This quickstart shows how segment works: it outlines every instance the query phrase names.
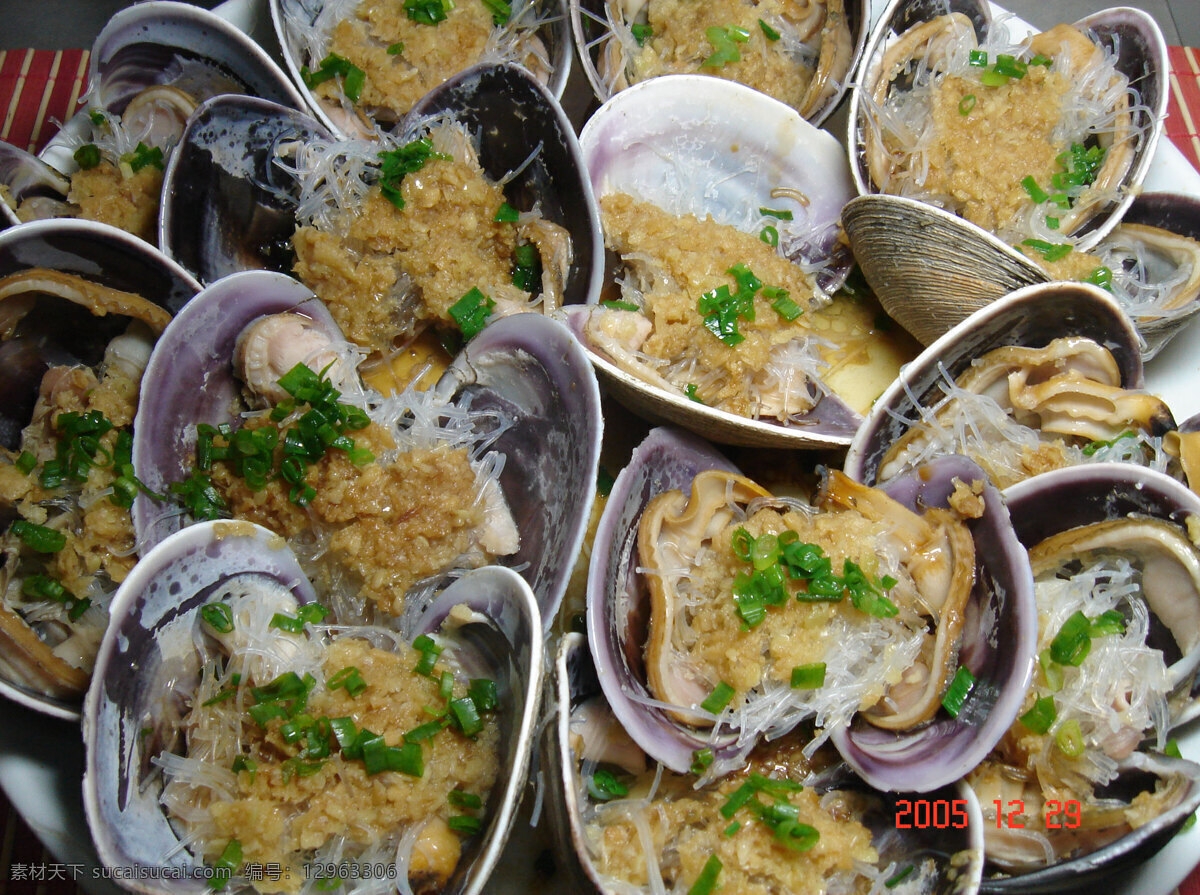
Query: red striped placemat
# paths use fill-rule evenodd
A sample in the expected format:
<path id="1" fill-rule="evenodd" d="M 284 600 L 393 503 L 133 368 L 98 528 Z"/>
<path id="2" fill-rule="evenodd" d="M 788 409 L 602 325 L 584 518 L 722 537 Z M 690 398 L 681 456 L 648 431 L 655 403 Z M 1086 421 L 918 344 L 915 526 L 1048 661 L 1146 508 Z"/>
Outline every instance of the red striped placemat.
<path id="1" fill-rule="evenodd" d="M 68 120 L 76 110 L 79 98 L 84 91 L 90 50 L 72 49 L 54 51 L 25 49 L 0 51 L 0 140 L 36 154 L 57 131 L 56 123 Z"/>
<path id="2" fill-rule="evenodd" d="M 1168 117 L 1165 126 L 1165 133 L 1195 167 L 1200 170 L 1200 74 L 1200 48 L 1170 46 L 1168 50 L 1170 62 L 1170 83 Z"/>

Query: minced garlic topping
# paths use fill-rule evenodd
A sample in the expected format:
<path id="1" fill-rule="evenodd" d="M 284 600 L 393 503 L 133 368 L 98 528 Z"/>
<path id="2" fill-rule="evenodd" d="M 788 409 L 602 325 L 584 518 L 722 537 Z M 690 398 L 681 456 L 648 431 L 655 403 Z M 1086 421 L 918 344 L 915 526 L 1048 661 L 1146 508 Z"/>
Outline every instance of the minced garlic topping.
<path id="1" fill-rule="evenodd" d="M 295 755 L 299 747 L 286 743 L 279 731 L 282 720 L 269 720 L 266 730 L 246 717 L 240 753 L 254 759 L 254 768 L 238 771 L 233 798 L 212 798 L 206 806 L 212 825 L 198 844 L 207 861 L 212 862 L 231 839 L 238 839 L 246 862 L 281 865 L 282 878 L 257 882 L 258 890 L 296 892 L 312 874 L 304 866 L 314 853 L 336 837 L 345 837 L 353 847 L 364 848 L 417 822 L 464 813 L 447 800 L 455 788 L 481 797 L 485 801 L 498 772 L 498 725 L 484 715 L 484 729 L 473 739 L 447 728 L 422 743 L 424 771 L 420 777 L 389 770 L 369 776 L 363 761 L 347 759 L 337 749 L 311 776 L 288 772 L 287 759 Z M 306 712 L 314 718 L 352 718 L 357 727 L 382 735 L 388 747 L 403 744 L 403 734 L 431 720 L 424 707 L 440 704 L 437 668 L 433 678 L 412 671 L 421 656 L 406 645 L 393 652 L 377 649 L 360 639 L 342 638 L 328 647 L 323 664 L 327 680 L 350 665 L 358 669 L 367 686 L 357 697 L 342 689 L 315 688 L 309 697 Z M 212 706 L 193 709 L 192 724 L 203 725 L 207 718 L 232 710 L 233 699 Z M 455 699 L 465 694 L 465 684 L 455 683 Z"/>
<path id="2" fill-rule="evenodd" d="M 354 432 L 356 445 L 370 449 L 377 461 L 356 467 L 342 450 L 329 450 L 320 461 L 309 466 L 306 480 L 317 492 L 306 510 L 289 499 L 290 484 L 277 477 L 264 488 L 254 492 L 222 462 L 214 463 L 213 481 L 226 497 L 232 516 L 261 524 L 293 542 L 309 537 L 315 530 L 328 546 L 316 569 L 308 571 L 321 587 L 342 590 L 332 585 L 349 572 L 353 586 L 386 614 L 399 615 L 406 591 L 418 581 L 458 562 L 481 563 L 488 557 L 477 544 L 485 520 L 483 506 L 475 497 L 479 489 L 465 449 L 442 447 L 388 454 L 395 451 L 391 437 L 377 424 Z"/>
<path id="3" fill-rule="evenodd" d="M 798 4 L 772 0 L 750 3 L 739 0 L 715 0 L 699 3 L 689 0 L 653 0 L 645 4 L 652 35 L 629 61 L 628 66 L 635 81 L 669 73 L 702 73 L 736 81 L 761 91 L 795 108 L 801 107 L 813 75 L 820 38 L 819 32 L 806 41 L 812 48 L 807 58 L 794 55 L 797 43 L 784 40 L 769 41 L 759 24 L 760 20 L 773 23 L 777 32 L 787 32 L 790 17 L 795 18 Z M 714 46 L 705 36 L 709 27 L 740 28 L 749 34 L 748 39 L 737 46 L 741 59 L 718 66 L 702 64 L 714 53 Z"/>
<path id="4" fill-rule="evenodd" d="M 336 233 L 300 226 L 293 237 L 296 275 L 322 299 L 348 339 L 366 348 L 387 351 L 398 334 L 411 334 L 419 321 L 428 321 L 439 327 L 456 328 L 447 310 L 475 287 L 497 303 L 496 313 L 530 306 L 530 295 L 512 284 L 515 247 L 524 240 L 522 225 L 493 220 L 505 199 L 502 189 L 486 177 L 473 155 L 468 158 L 430 159 L 420 171 L 405 175 L 400 187 L 405 206 L 399 209 L 374 187 L 361 207 L 345 213 L 342 232 Z"/>
<path id="5" fill-rule="evenodd" d="M 457 73 L 480 61 L 494 29 L 492 13 L 484 4 L 475 0 L 449 5 L 445 20 L 433 25 L 412 21 L 400 0 L 367 0 L 358 6 L 353 16 L 338 23 L 332 33 L 328 50 L 346 59 L 367 73 L 359 103 L 369 109 L 390 111 L 383 118 L 398 118 L 430 90 Z M 320 84 L 315 91 L 319 97 L 338 101 L 340 85 L 337 79 Z M 403 44 L 403 50 L 389 53 L 388 48 Z"/>
<path id="6" fill-rule="evenodd" d="M 856 876 L 855 863 L 874 864 L 880 859 L 869 832 L 860 819 L 865 814 L 863 797 L 853 792 L 836 792 L 822 797 L 809 787 L 787 794 L 787 801 L 798 809 L 797 822 L 815 827 L 820 837 L 810 851 L 794 851 L 779 842 L 772 830 L 745 808 L 733 816 L 741 825 L 733 835 L 724 834 L 732 822 L 719 813 L 723 803 L 755 772 L 777 779 L 801 781 L 809 766 L 800 754 L 801 738 L 791 736 L 758 751 L 744 769 L 711 786 L 693 790 L 694 778 L 665 772 L 655 797 L 647 804 L 641 800 L 649 791 L 655 773 L 642 774 L 630 787 L 630 798 L 593 807 L 587 831 L 594 862 L 604 876 L 651 890 L 643 844 L 631 815 L 639 816 L 648 827 L 666 891 L 686 891 L 700 875 L 710 855 L 716 855 L 723 865 L 717 880 L 722 895 L 767 895 L 778 892 L 825 894 L 836 880 L 840 891 L 860 891 L 844 887 Z"/>
<path id="7" fill-rule="evenodd" d="M 106 161 L 90 169 L 76 171 L 72 176 L 68 201 L 79 207 L 78 217 L 112 225 L 138 236 L 152 243 L 156 243 L 156 226 L 164 171 L 151 163 L 126 178 L 117 166 Z"/>
<path id="8" fill-rule="evenodd" d="M 791 414 L 809 409 L 814 402 L 802 373 L 788 390 L 770 382 L 770 365 L 784 348 L 814 335 L 814 287 L 808 275 L 753 235 L 690 215 L 676 217 L 651 204 L 619 192 L 600 199 L 607 245 L 620 255 L 632 274 L 625 291 L 637 293 L 643 304 L 641 313 L 651 326 L 643 341 L 630 343 L 625 321 L 632 312 L 600 309 L 591 325 L 650 357 L 647 377 L 661 377 L 681 392 L 694 385 L 694 396 L 704 403 L 745 416 Z M 722 287 L 736 288 L 728 269 L 743 263 L 767 286 L 782 288 L 804 312 L 792 322 L 784 319 L 760 291 L 753 300 L 755 320 L 738 319 L 738 330 L 745 340 L 730 346 L 707 329 L 697 304 L 702 295 Z"/>

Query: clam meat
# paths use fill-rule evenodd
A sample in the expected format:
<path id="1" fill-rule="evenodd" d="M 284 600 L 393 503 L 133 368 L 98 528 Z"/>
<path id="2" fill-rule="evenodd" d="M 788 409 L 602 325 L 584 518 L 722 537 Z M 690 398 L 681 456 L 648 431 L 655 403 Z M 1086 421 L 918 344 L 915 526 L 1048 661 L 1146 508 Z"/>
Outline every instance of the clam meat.
<path id="1" fill-rule="evenodd" d="M 926 470 L 931 490 L 919 499 L 902 488 L 894 495 L 861 486 L 833 470 L 812 502 L 776 496 L 718 463 L 705 469 L 704 454 L 685 446 L 685 465 L 652 469 L 673 441 L 665 432 L 650 438 L 618 480 L 596 537 L 589 594 L 589 630 L 605 690 L 623 723 L 641 747 L 678 773 L 688 769 L 695 751 L 710 751 L 707 780 L 737 769 L 761 737 L 771 739 L 809 720 L 817 727 L 805 748 L 809 757 L 829 737 L 871 784 L 886 789 L 929 789 L 955 780 L 951 764 L 928 767 L 920 749 L 976 749 L 993 734 L 1008 708 L 1005 690 L 1020 684 L 1028 670 L 975 643 L 989 625 L 1011 625 L 1014 656 L 1027 648 L 1021 632 L 1022 557 L 1004 531 L 1003 508 L 976 466 L 960 462 Z M 988 610 L 991 569 L 1011 559 L 1015 591 Z M 977 704 L 957 705 L 954 693 L 965 696 L 978 674 L 990 679 Z M 978 548 L 977 537 L 1005 543 Z M 690 478 L 685 472 L 694 461 L 700 466 Z M 636 533 L 620 531 L 632 519 Z"/>

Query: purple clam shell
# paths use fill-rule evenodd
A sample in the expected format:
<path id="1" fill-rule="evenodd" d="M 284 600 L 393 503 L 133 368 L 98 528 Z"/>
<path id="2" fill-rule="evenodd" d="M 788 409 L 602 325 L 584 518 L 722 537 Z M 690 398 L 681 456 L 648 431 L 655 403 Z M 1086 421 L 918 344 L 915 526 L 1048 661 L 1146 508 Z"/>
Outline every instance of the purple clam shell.
<path id="1" fill-rule="evenodd" d="M 304 108 L 304 100 L 285 74 L 258 44 L 219 15 L 187 3 L 156 0 L 118 11 L 108 22 L 93 43 L 89 65 L 89 83 L 98 87 L 96 103 L 119 115 L 135 94 L 147 87 L 162 83 L 171 76 L 175 60 L 200 61 L 212 70 L 238 81 L 249 93 L 299 108 Z M 183 83 L 181 89 L 200 89 L 198 100 L 207 99 L 213 92 L 211 85 Z"/>
<path id="2" fill-rule="evenodd" d="M 292 554 L 275 534 L 248 523 L 200 523 L 173 535 L 143 557 L 122 585 L 110 606 L 111 621 L 100 648 L 93 677 L 84 705 L 83 734 L 88 756 L 83 781 L 84 806 L 97 850 L 105 866 L 142 869 L 170 867 L 177 876 L 151 885 L 153 876 L 140 877 L 139 891 L 201 893 L 208 891 L 203 866 L 183 849 L 158 800 L 158 787 L 139 785 L 149 766 L 148 748 L 169 744 L 176 735 L 178 701 L 199 680 L 200 660 L 192 641 L 197 612 L 225 582 L 237 577 L 260 578 L 287 587 L 301 604 L 315 601 L 315 595 Z"/>
<path id="3" fill-rule="evenodd" d="M 484 834 L 466 840 L 456 871 L 444 891 L 466 895 L 481 892 L 514 827 L 515 815 L 528 776 L 540 706 L 545 664 L 542 622 L 535 597 L 526 581 L 512 569 L 491 566 L 467 572 L 439 594 L 420 617 L 410 637 L 442 631 L 443 639 L 454 643 L 455 657 L 468 676 L 495 680 L 509 731 L 499 742 L 501 771 L 488 802 L 492 807 Z M 470 622 L 456 626 L 444 624 L 453 608 L 464 604 L 476 614 Z"/>
<path id="4" fill-rule="evenodd" d="M 158 237 L 161 249 L 207 284 L 234 272 L 259 268 L 289 272 L 291 268 L 290 238 L 296 229 L 294 183 L 275 163 L 276 146 L 294 140 L 333 139 L 327 130 L 308 115 L 268 100 L 246 96 L 221 95 L 205 102 L 192 114 L 164 172 L 164 190 L 159 210 Z"/>
<path id="5" fill-rule="evenodd" d="M 229 276 L 199 293 L 172 321 L 161 336 L 147 366 L 135 424 L 132 457 L 136 475 L 152 492 L 165 493 L 171 483 L 186 478 L 194 463 L 197 423 L 216 425 L 229 421 L 241 388 L 229 367 L 238 335 L 247 324 L 264 315 L 296 310 L 311 318 L 318 327 L 340 341 L 342 335 L 323 304 L 305 287 L 285 275 L 261 271 L 251 271 Z M 181 527 L 184 521 L 173 508 L 139 494 L 132 510 L 139 551 L 144 552 Z"/>
<path id="6" fill-rule="evenodd" d="M 1031 672 L 1036 642 L 1036 613 L 1027 554 L 1016 539 L 998 491 L 986 485 L 984 516 L 969 523 L 976 546 L 976 581 L 967 610 L 960 659 L 980 680 L 969 708 L 957 719 L 943 719 L 904 733 L 879 730 L 859 721 L 848 730 L 833 731 L 833 740 L 848 763 L 871 785 L 881 790 L 928 791 L 956 780 L 986 755 L 1016 718 Z M 614 714 L 645 753 L 681 773 L 690 767 L 694 750 L 710 746 L 706 731 L 697 733 L 646 702 L 652 697 L 646 685 L 641 653 L 646 635 L 648 602 L 636 572 L 636 526 L 647 501 L 656 494 L 675 488 L 686 490 L 697 473 L 705 469 L 737 470 L 702 440 L 667 429 L 655 429 L 639 447 L 614 484 L 594 542 L 588 587 L 588 636 L 599 679 Z M 978 467 L 961 456 L 939 459 L 887 489 L 891 496 L 911 508 L 945 506 L 956 476 L 966 482 L 984 477 Z M 737 753 L 730 740 L 712 746 L 715 757 L 731 757 Z"/>
<path id="7" fill-rule="evenodd" d="M 885 453 L 909 428 L 908 420 L 917 419 L 916 404 L 931 405 L 941 396 L 942 370 L 953 380 L 963 373 L 976 358 L 991 350 L 1012 344 L 1039 348 L 1060 337 L 1081 336 L 1093 339 L 1114 354 L 1124 388 L 1141 388 L 1144 383 L 1139 340 L 1130 320 L 1107 292 L 1089 284 L 1060 282 L 1024 287 L 975 312 L 935 341 L 907 366 L 877 400 L 850 444 L 843 470 L 855 480 L 874 485 Z"/>
<path id="8" fill-rule="evenodd" d="M 988 482 L 983 489 L 985 511 L 981 518 L 967 521 L 976 546 L 976 578 L 966 610 L 959 664 L 968 668 L 976 678 L 975 688 L 957 719 L 941 717 L 911 731 L 895 732 L 874 728 L 857 718 L 848 729 L 836 729 L 831 737 L 846 761 L 870 784 L 880 789 L 925 792 L 962 777 L 985 757 L 1015 721 L 1030 681 L 1037 643 L 1037 613 L 1027 552 L 1017 539 L 1001 494 Z M 936 459 L 883 488 L 890 496 L 912 509 L 947 505 L 956 479 L 968 482 L 986 478 L 976 465 L 960 455 Z"/>
<path id="9" fill-rule="evenodd" d="M 983 867 L 983 817 L 973 792 L 963 782 L 953 782 L 928 795 L 903 797 L 866 791 L 865 795 L 879 798 L 880 806 L 867 821 L 874 843 L 881 853 L 880 867 L 893 860 L 902 866 L 917 861 L 919 856 L 932 855 L 940 864 L 951 854 L 958 854 L 963 863 L 950 866 L 931 891 L 937 895 L 969 895 L 977 890 Z M 590 857 L 587 836 L 582 823 L 577 778 L 581 759 L 572 751 L 570 724 L 572 712 L 578 705 L 602 692 L 602 678 L 582 634 L 570 633 L 560 642 L 552 673 L 553 698 L 559 710 L 553 724 L 547 725 L 540 744 L 544 764 L 553 774 L 545 800 L 561 870 L 571 882 L 571 891 L 601 895 L 629 890 L 607 886 Z M 911 824 L 905 829 L 900 802 L 905 802 L 912 816 L 920 817 L 923 807 L 932 812 L 937 803 L 965 802 L 969 823 L 964 831 Z M 837 785 L 866 788 L 851 780 L 834 775 Z"/>
<path id="10" fill-rule="evenodd" d="M 520 569 L 536 595 L 544 626 L 548 629 L 557 611 L 570 576 L 572 561 L 580 552 L 594 499 L 603 428 L 598 382 L 582 348 L 563 325 L 538 313 L 527 313 L 495 320 L 467 345 L 436 386 L 439 397 L 480 410 L 494 407 L 514 422 L 493 444 L 507 459 L 499 479 L 522 540 L 517 553 L 502 562 Z"/>
<path id="11" fill-rule="evenodd" d="M 738 469 L 698 436 L 665 426 L 652 430 L 634 451 L 627 466 L 617 475 L 594 538 L 588 577 L 586 617 L 589 643 L 599 679 L 614 715 L 647 754 L 679 773 L 689 770 L 695 750 L 709 746 L 708 737 L 684 727 L 660 709 L 640 701 L 653 698 L 646 685 L 642 654 L 649 621 L 646 595 L 636 573 L 637 527 L 643 508 L 654 495 L 673 489 L 687 490 L 696 474 L 712 468 L 737 473 Z M 713 750 L 719 758 L 725 753 L 718 747 Z"/>

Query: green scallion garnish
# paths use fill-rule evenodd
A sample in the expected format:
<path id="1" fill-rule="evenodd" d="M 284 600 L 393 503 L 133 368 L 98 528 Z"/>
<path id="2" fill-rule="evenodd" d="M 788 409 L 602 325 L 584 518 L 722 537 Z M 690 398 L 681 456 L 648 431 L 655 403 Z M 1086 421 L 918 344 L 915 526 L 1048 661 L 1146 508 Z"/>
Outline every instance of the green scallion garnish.
<path id="1" fill-rule="evenodd" d="M 957 671 L 942 699 L 942 705 L 952 718 L 957 718 L 976 683 L 976 678 L 966 666 L 960 666 Z"/>
<path id="2" fill-rule="evenodd" d="M 710 694 L 700 705 L 703 710 L 712 714 L 719 714 L 732 700 L 736 692 L 732 686 L 721 680 Z"/>
<path id="3" fill-rule="evenodd" d="M 792 689 L 817 689 L 824 685 L 826 674 L 826 663 L 822 662 L 797 666 L 792 669 L 790 684 Z"/>

